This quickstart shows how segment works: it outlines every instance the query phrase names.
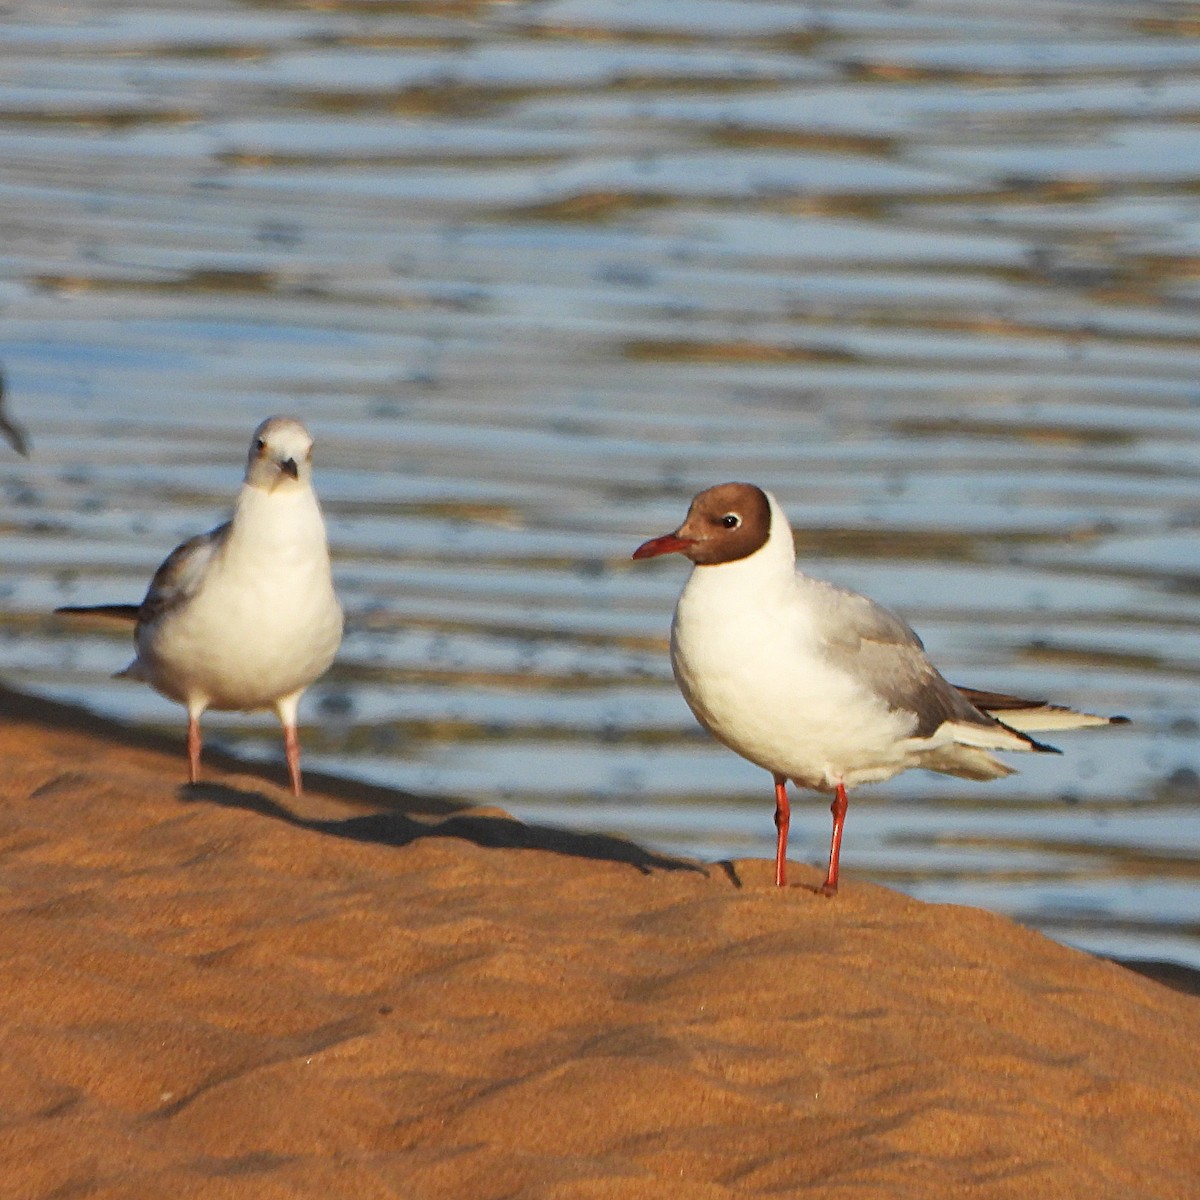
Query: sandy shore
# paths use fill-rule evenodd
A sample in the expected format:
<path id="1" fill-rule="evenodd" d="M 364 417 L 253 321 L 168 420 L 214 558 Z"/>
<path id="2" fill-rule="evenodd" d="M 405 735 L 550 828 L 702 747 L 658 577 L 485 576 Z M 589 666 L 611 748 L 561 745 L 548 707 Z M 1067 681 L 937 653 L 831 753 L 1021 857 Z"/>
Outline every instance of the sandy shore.
<path id="1" fill-rule="evenodd" d="M 489 1200 L 514 1197 L 644 1200 L 771 1195 L 863 1200 L 944 1197 L 1188 1197 L 1200 1195 L 1200 1000 L 977 910 L 923 904 L 850 878 L 834 902 L 812 893 L 817 874 L 796 870 L 802 886 L 776 892 L 765 860 L 708 867 L 657 858 L 626 842 L 523 827 L 503 815 L 312 776 L 305 801 L 293 802 L 276 775 L 217 758 L 200 788 L 181 787 L 181 747 L 8 693 L 0 696 L 3 1053 L 0 1057 L 0 1169 L 5 1197 Z"/>

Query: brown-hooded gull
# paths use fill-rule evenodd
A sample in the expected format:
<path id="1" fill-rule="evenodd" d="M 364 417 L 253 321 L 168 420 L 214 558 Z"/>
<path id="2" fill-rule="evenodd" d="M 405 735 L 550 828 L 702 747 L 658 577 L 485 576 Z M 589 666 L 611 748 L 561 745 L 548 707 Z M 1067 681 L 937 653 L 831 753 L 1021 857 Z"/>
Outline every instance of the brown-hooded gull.
<path id="1" fill-rule="evenodd" d="M 1028 736 L 1032 732 L 1125 722 L 1125 718 L 1094 716 L 1043 702 L 958 687 L 946 681 L 927 657 L 921 640 L 903 620 L 866 597 L 796 572 L 793 535 L 784 512 L 771 494 L 748 483 L 725 483 L 697 494 L 677 531 L 647 541 L 632 554 L 637 559 L 678 552 L 695 564 L 676 606 L 671 632 L 671 661 L 677 684 L 696 718 L 716 739 L 774 775 L 777 825 L 776 884 L 785 886 L 789 808 L 786 781 L 834 795 L 832 838 L 824 893 L 837 891 L 841 841 L 849 787 L 886 780 L 909 768 L 919 767 L 974 780 L 991 780 L 1013 773 L 992 751 L 1058 751 Z"/>

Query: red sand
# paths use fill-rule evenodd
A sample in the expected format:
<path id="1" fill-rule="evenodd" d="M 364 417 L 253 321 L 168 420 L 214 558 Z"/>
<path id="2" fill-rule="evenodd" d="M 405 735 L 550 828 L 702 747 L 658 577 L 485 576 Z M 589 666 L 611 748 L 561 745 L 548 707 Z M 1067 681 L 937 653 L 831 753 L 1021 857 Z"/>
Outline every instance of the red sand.
<path id="1" fill-rule="evenodd" d="M 59 706 L 2 694 L 2 1009 L 0 1192 L 5 1198 L 314 1198 L 672 1200 L 761 1195 L 847 1200 L 1200 1196 L 1200 1001 L 977 910 L 924 904 L 848 877 L 835 901 L 813 894 L 820 873 L 795 870 L 800 886 L 777 891 L 765 860 L 705 868 L 656 858 L 627 842 L 524 827 L 502 815 L 316 777 L 298 804 L 282 784 L 217 757 L 200 788 L 184 788 L 182 746 L 124 732 Z"/>

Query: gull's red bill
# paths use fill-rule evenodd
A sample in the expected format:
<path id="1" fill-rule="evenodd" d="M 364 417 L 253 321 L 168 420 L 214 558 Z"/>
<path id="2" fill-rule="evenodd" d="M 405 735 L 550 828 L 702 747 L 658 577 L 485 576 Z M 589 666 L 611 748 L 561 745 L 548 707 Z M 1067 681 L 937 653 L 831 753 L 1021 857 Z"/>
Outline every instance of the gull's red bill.
<path id="1" fill-rule="evenodd" d="M 648 540 L 637 548 L 632 555 L 632 559 L 643 559 L 676 552 L 682 552 L 688 549 L 693 543 L 688 539 L 681 538 L 675 532 Z"/>

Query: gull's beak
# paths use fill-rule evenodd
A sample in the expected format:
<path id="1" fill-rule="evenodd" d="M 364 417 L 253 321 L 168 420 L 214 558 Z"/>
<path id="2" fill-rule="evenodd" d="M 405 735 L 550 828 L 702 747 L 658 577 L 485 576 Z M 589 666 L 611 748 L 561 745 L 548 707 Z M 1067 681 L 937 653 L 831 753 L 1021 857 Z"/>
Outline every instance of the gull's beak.
<path id="1" fill-rule="evenodd" d="M 297 480 L 299 471 L 295 460 L 290 458 L 280 463 L 280 471 L 294 480 Z"/>
<path id="2" fill-rule="evenodd" d="M 679 537 L 676 533 L 671 533 L 652 539 L 644 543 L 635 550 L 631 556 L 635 559 L 642 559 L 677 552 L 684 552 L 694 544 L 692 540 Z"/>

